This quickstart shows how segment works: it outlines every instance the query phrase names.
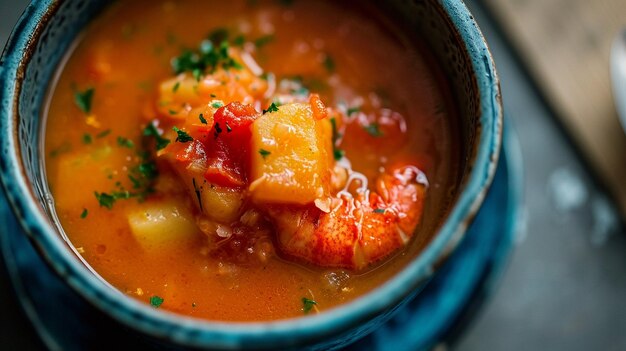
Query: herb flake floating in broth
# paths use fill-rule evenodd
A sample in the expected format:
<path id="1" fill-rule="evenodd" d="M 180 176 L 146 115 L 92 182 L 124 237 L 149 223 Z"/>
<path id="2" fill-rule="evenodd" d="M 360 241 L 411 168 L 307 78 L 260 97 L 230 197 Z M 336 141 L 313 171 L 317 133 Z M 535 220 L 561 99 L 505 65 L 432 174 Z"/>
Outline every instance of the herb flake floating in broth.
<path id="1" fill-rule="evenodd" d="M 312 309 L 317 305 L 317 302 L 313 300 L 303 297 L 302 300 L 303 307 L 302 310 L 304 314 L 309 314 Z"/>
<path id="2" fill-rule="evenodd" d="M 158 308 L 163 304 L 164 300 L 164 299 L 156 295 L 152 296 L 151 295 L 149 302 L 150 300 L 150 305 L 155 308 Z"/>
<path id="3" fill-rule="evenodd" d="M 86 114 L 91 114 L 92 102 L 95 91 L 95 88 L 89 88 L 83 91 L 77 91 L 74 96 L 75 98 L 75 103 L 80 110 Z"/>

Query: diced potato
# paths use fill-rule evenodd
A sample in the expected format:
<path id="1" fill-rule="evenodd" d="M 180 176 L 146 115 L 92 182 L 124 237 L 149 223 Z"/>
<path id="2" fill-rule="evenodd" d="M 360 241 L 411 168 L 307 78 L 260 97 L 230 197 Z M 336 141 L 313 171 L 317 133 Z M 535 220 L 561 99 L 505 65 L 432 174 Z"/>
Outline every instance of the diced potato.
<path id="1" fill-rule="evenodd" d="M 242 192 L 237 189 L 233 189 L 225 187 L 209 186 L 204 185 L 201 190 L 202 208 L 203 212 L 209 217 L 221 223 L 231 223 L 235 221 L 239 218 L 240 210 L 243 203 L 244 196 Z"/>
<path id="2" fill-rule="evenodd" d="M 252 166 L 251 170 L 252 180 L 249 190 L 254 201 L 258 203 L 283 203 L 306 204 L 329 195 L 330 172 L 332 152 L 331 137 L 328 133 L 330 129 L 329 119 L 315 120 L 310 105 L 299 103 L 280 106 L 278 111 L 265 114 L 254 122 L 252 130 Z"/>
<path id="3" fill-rule="evenodd" d="M 190 171 L 183 170 L 179 170 L 180 178 L 187 187 L 189 195 L 193 198 L 195 206 L 205 214 L 210 219 L 223 224 L 229 224 L 237 220 L 240 216 L 240 211 L 245 197 L 242 190 L 234 188 L 222 187 L 213 185 L 205 180 L 201 172 L 194 173 Z"/>
<path id="4" fill-rule="evenodd" d="M 113 148 L 109 146 L 104 146 L 98 148 L 58 155 L 58 159 L 55 174 L 50 177 L 50 185 L 52 192 L 55 197 L 56 207 L 60 209 L 82 208 L 87 204 L 96 200 L 93 195 L 94 191 L 105 191 L 110 189 L 101 189 L 102 184 L 109 184 L 109 177 L 122 168 L 127 164 L 127 151 L 120 148 Z M 81 188 L 81 192 L 76 190 Z"/>
<path id="5" fill-rule="evenodd" d="M 164 247 L 172 243 L 187 239 L 199 232 L 190 209 L 183 203 L 175 200 L 161 201 L 157 201 L 153 200 L 139 205 L 131 210 L 127 215 L 129 225 L 134 236 L 139 244 L 146 250 L 152 250 Z"/>

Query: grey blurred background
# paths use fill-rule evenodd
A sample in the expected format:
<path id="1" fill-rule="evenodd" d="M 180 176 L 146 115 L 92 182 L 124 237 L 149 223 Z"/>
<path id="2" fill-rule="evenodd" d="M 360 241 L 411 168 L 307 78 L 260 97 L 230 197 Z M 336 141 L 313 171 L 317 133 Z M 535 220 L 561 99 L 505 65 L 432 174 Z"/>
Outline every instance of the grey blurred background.
<path id="1" fill-rule="evenodd" d="M 524 222 L 508 267 L 494 294 L 475 317 L 454 348 L 461 350 L 626 350 L 626 236 L 612 204 L 591 178 L 568 138 L 556 121 L 547 101 L 539 94 L 511 47 L 484 11 L 479 1 L 467 1 L 490 45 L 501 80 L 507 121 L 519 136 L 524 166 L 525 190 Z M 6 272 L 0 269 L 0 299 L 4 307 L 0 317 L 0 350 L 35 350 L 43 348 L 13 296 Z M 4 45 L 12 28 L 28 1 L 22 0 L 0 0 L 0 43 Z"/>

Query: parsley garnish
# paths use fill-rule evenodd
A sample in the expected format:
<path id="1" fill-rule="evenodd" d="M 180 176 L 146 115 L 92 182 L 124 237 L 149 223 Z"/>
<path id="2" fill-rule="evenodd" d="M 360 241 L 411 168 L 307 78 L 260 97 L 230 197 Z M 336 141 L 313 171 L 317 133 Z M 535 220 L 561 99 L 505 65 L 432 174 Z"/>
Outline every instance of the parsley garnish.
<path id="1" fill-rule="evenodd" d="M 302 311 L 303 309 L 304 314 L 308 314 L 313 308 L 317 303 L 316 301 L 303 297 L 302 300 L 303 306 Z"/>
<path id="2" fill-rule="evenodd" d="M 232 129 L 228 123 L 229 122 L 225 122 L 226 128 L 228 133 L 232 132 Z"/>
<path id="3" fill-rule="evenodd" d="M 203 72 L 208 70 L 212 72 L 219 67 L 226 69 L 232 68 L 239 69 L 243 69 L 242 65 L 234 60 L 229 54 L 229 45 L 227 39 L 228 33 L 219 30 L 212 33 L 207 40 L 201 42 L 198 50 L 187 50 L 177 57 L 173 58 L 171 65 L 175 74 L 179 74 L 185 72 L 191 72 L 194 77 L 199 80 Z M 214 43 L 220 43 L 219 47 L 215 47 Z"/>
<path id="4" fill-rule="evenodd" d="M 84 144 L 91 144 L 93 140 L 91 135 L 89 134 L 85 134 L 82 136 L 82 140 Z"/>
<path id="5" fill-rule="evenodd" d="M 264 149 L 259 149 L 259 154 L 264 158 L 262 159 L 266 159 L 271 153 L 271 152 Z"/>
<path id="6" fill-rule="evenodd" d="M 214 30 L 208 35 L 208 39 L 212 41 L 213 42 L 222 42 L 228 40 L 229 36 L 229 31 L 225 28 L 218 28 Z"/>
<path id="7" fill-rule="evenodd" d="M 172 90 L 174 93 L 178 91 L 176 90 L 178 90 L 180 86 L 180 82 L 176 82 L 172 89 Z"/>
<path id="8" fill-rule="evenodd" d="M 233 40 L 233 44 L 237 45 L 238 46 L 243 46 L 245 42 L 245 39 L 243 35 L 239 35 Z"/>
<path id="9" fill-rule="evenodd" d="M 92 100 L 95 92 L 95 88 L 89 88 L 82 92 L 78 91 L 75 94 L 75 102 L 78 107 L 82 111 L 86 114 L 88 114 L 91 112 Z"/>
<path id="10" fill-rule="evenodd" d="M 379 208 L 377 208 L 372 212 L 380 214 L 385 213 L 385 209 Z"/>
<path id="11" fill-rule="evenodd" d="M 336 66 L 334 61 L 330 55 L 326 54 L 323 64 L 325 68 L 329 73 L 333 73 L 335 70 Z"/>
<path id="12" fill-rule="evenodd" d="M 201 123 L 206 125 L 208 123 L 206 119 L 204 117 L 202 113 L 199 114 L 199 119 Z"/>
<path id="13" fill-rule="evenodd" d="M 134 146 L 134 145 L 133 141 L 129 139 L 124 137 L 118 136 L 117 138 L 117 142 L 118 146 L 129 148 L 133 148 Z"/>
<path id="14" fill-rule="evenodd" d="M 153 123 L 149 123 L 144 130 L 143 133 L 144 136 L 152 136 L 155 138 L 157 151 L 162 149 L 166 147 L 170 142 L 170 140 L 163 138 L 160 134 L 158 130 Z"/>
<path id="15" fill-rule="evenodd" d="M 274 40 L 274 36 L 273 34 L 269 34 L 261 37 L 255 40 L 254 43 L 257 48 L 260 48 L 273 41 Z"/>
<path id="16" fill-rule="evenodd" d="M 112 195 L 105 193 L 101 193 L 95 192 L 95 196 L 99 203 L 100 207 L 106 207 L 107 209 L 111 209 L 116 200 L 116 198 Z"/>
<path id="17" fill-rule="evenodd" d="M 137 189 L 141 188 L 141 184 L 140 180 L 139 180 L 133 176 L 129 174 L 128 177 L 131 182 L 133 185 L 133 189 Z"/>
<path id="18" fill-rule="evenodd" d="M 72 146 L 68 141 L 64 141 L 60 146 L 50 152 L 50 156 L 53 157 L 55 157 L 61 154 L 71 151 L 72 147 Z"/>
<path id="19" fill-rule="evenodd" d="M 158 171 L 155 163 L 150 161 L 146 161 L 148 162 L 144 162 L 137 167 L 137 171 L 144 177 L 150 180 L 155 179 L 158 174 Z"/>
<path id="20" fill-rule="evenodd" d="M 183 143 L 190 142 L 194 140 L 189 134 L 182 130 L 176 127 L 173 127 L 173 129 L 177 134 L 177 138 L 174 140 L 177 142 Z"/>
<path id="21" fill-rule="evenodd" d="M 81 219 L 85 219 L 86 218 L 88 214 L 88 210 L 85 208 L 84 208 L 80 216 Z"/>
<path id="22" fill-rule="evenodd" d="M 345 153 L 343 150 L 337 149 L 335 148 L 333 151 L 333 155 L 335 160 L 340 160 L 344 157 Z"/>
<path id="23" fill-rule="evenodd" d="M 350 116 L 353 114 L 360 112 L 360 107 L 352 107 L 347 110 L 347 115 Z"/>
<path id="24" fill-rule="evenodd" d="M 375 137 L 379 137 L 383 136 L 383 134 L 379 127 L 378 123 L 375 122 L 368 125 L 363 128 L 372 136 Z"/>
<path id="25" fill-rule="evenodd" d="M 214 108 L 220 108 L 224 106 L 224 103 L 222 101 L 216 100 L 212 102 L 211 105 Z"/>
<path id="26" fill-rule="evenodd" d="M 272 103 L 268 108 L 267 110 L 263 110 L 263 114 L 268 113 L 277 112 L 279 109 L 277 105 L 273 102 Z"/>
<path id="27" fill-rule="evenodd" d="M 150 298 L 150 305 L 155 308 L 159 308 L 162 304 L 164 301 L 164 299 L 156 295 L 155 295 L 151 297 Z"/>
<path id="28" fill-rule="evenodd" d="M 111 133 L 111 129 L 106 129 L 108 130 L 105 130 L 101 132 L 96 135 L 96 138 L 101 138 L 105 137 Z"/>

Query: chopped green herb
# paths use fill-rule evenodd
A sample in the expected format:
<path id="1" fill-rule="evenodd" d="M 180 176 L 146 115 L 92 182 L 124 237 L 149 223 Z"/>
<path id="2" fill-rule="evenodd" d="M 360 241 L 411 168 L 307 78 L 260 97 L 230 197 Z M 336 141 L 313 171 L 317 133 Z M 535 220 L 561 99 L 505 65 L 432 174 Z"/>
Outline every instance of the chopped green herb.
<path id="1" fill-rule="evenodd" d="M 72 146 L 68 141 L 64 141 L 62 144 L 55 149 L 51 151 L 49 155 L 52 157 L 56 157 L 61 154 L 66 153 L 72 150 Z"/>
<path id="2" fill-rule="evenodd" d="M 219 108 L 224 106 L 224 103 L 222 101 L 216 100 L 212 102 L 211 105 L 214 108 Z"/>
<path id="3" fill-rule="evenodd" d="M 138 166 L 137 171 L 145 178 L 150 180 L 155 179 L 158 174 L 158 170 L 156 164 L 153 162 L 149 161 L 143 163 Z"/>
<path id="4" fill-rule="evenodd" d="M 82 140 L 84 144 L 91 144 L 93 140 L 91 135 L 89 134 L 85 134 L 82 136 Z"/>
<path id="5" fill-rule="evenodd" d="M 95 88 L 89 88 L 82 92 L 78 91 L 75 94 L 75 102 L 81 111 L 88 115 L 91 111 L 93 97 L 95 92 Z"/>
<path id="6" fill-rule="evenodd" d="M 201 80 L 202 74 L 202 70 L 197 68 L 195 69 L 193 69 L 192 72 L 193 77 L 199 82 Z"/>
<path id="7" fill-rule="evenodd" d="M 117 138 L 117 142 L 118 146 L 129 148 L 133 148 L 134 147 L 134 143 L 133 141 L 129 139 L 124 137 L 118 136 Z"/>
<path id="8" fill-rule="evenodd" d="M 215 94 L 211 93 L 210 96 L 212 98 L 216 98 L 217 96 Z"/>
<path id="9" fill-rule="evenodd" d="M 353 114 L 360 112 L 360 107 L 352 107 L 347 110 L 347 115 L 350 116 Z"/>
<path id="10" fill-rule="evenodd" d="M 335 148 L 333 151 L 333 155 L 335 160 L 340 160 L 344 157 L 345 153 L 343 150 L 337 149 Z"/>
<path id="11" fill-rule="evenodd" d="M 379 127 L 378 123 L 375 122 L 368 125 L 363 128 L 372 136 L 375 137 L 379 137 L 383 136 L 383 134 Z"/>
<path id="12" fill-rule="evenodd" d="M 173 127 L 173 129 L 177 134 L 177 138 L 174 140 L 177 142 L 183 143 L 190 142 L 194 140 L 189 134 L 182 130 L 176 127 Z"/>
<path id="13" fill-rule="evenodd" d="M 228 133 L 232 132 L 232 129 L 228 123 L 229 122 L 225 122 L 226 128 Z"/>
<path id="14" fill-rule="evenodd" d="M 214 30 L 208 35 L 208 39 L 215 43 L 219 43 L 228 40 L 229 36 L 229 31 L 225 28 L 218 28 Z"/>
<path id="15" fill-rule="evenodd" d="M 329 55 L 327 54 L 324 59 L 323 64 L 325 68 L 329 73 L 333 73 L 334 72 L 336 67 L 333 58 Z"/>
<path id="16" fill-rule="evenodd" d="M 105 193 L 101 193 L 95 192 L 95 196 L 99 203 L 100 207 L 106 207 L 107 209 L 111 209 L 116 200 L 116 198 L 112 195 Z"/>
<path id="17" fill-rule="evenodd" d="M 177 113 L 177 111 L 170 109 L 168 111 L 170 115 L 176 115 Z"/>
<path id="18" fill-rule="evenodd" d="M 258 48 L 260 48 L 273 41 L 274 39 L 274 35 L 272 34 L 268 34 L 270 35 L 267 35 L 260 37 L 254 41 L 255 46 Z"/>
<path id="19" fill-rule="evenodd" d="M 238 46 L 243 46 L 245 43 L 245 39 L 243 35 L 239 35 L 233 40 L 233 44 L 237 45 Z"/>
<path id="20" fill-rule="evenodd" d="M 316 301 L 303 297 L 302 300 L 303 306 L 302 311 L 303 309 L 304 314 L 308 314 L 313 308 L 317 303 Z"/>
<path id="21" fill-rule="evenodd" d="M 235 61 L 229 54 L 229 44 L 227 40 L 227 33 L 221 35 L 219 31 L 211 34 L 209 39 L 201 42 L 198 50 L 187 50 L 177 57 L 173 58 L 171 64 L 175 74 L 179 74 L 185 72 L 191 72 L 196 79 L 200 80 L 201 75 L 207 70 L 212 72 L 219 67 L 226 69 L 232 68 L 239 69 L 244 68 L 241 64 Z M 219 46 L 213 45 L 219 42 Z"/>
<path id="22" fill-rule="evenodd" d="M 163 304 L 164 300 L 164 299 L 156 295 L 152 296 L 151 295 L 149 302 L 150 300 L 150 305 L 155 308 L 158 308 Z"/>
<path id="23" fill-rule="evenodd" d="M 163 138 L 160 134 L 158 130 L 153 123 L 149 123 L 144 130 L 143 133 L 144 136 L 152 136 L 155 138 L 157 151 L 162 149 L 166 147 L 170 142 L 170 140 Z"/>
<path id="24" fill-rule="evenodd" d="M 262 159 L 266 159 L 271 153 L 271 152 L 264 149 L 259 149 L 259 154 L 264 158 Z"/>
<path id="25" fill-rule="evenodd" d="M 172 89 L 172 90 L 174 93 L 178 91 L 176 90 L 178 90 L 180 86 L 180 82 L 176 82 Z"/>
<path id="26" fill-rule="evenodd" d="M 141 184 L 140 180 L 139 180 L 132 175 L 129 174 L 128 177 L 131 182 L 133 185 L 133 189 L 137 189 L 141 188 Z"/>
<path id="27" fill-rule="evenodd" d="M 202 113 L 199 114 L 199 119 L 201 123 L 206 125 L 208 123 L 206 119 L 204 117 Z"/>
<path id="28" fill-rule="evenodd" d="M 277 112 L 279 109 L 276 103 L 272 102 L 272 103 L 268 108 L 267 110 L 263 110 L 263 114 L 268 113 Z"/>
<path id="29" fill-rule="evenodd" d="M 106 129 L 108 130 L 105 130 L 101 132 L 96 135 L 96 138 L 101 138 L 105 137 L 111 133 L 111 129 Z"/>
<path id="30" fill-rule="evenodd" d="M 372 212 L 376 213 L 380 213 L 379 214 L 385 213 L 385 209 L 379 208 L 376 209 Z"/>
<path id="31" fill-rule="evenodd" d="M 85 219 L 88 215 L 88 210 L 85 208 L 84 208 L 80 216 L 81 219 Z"/>

